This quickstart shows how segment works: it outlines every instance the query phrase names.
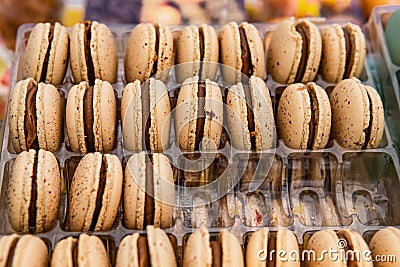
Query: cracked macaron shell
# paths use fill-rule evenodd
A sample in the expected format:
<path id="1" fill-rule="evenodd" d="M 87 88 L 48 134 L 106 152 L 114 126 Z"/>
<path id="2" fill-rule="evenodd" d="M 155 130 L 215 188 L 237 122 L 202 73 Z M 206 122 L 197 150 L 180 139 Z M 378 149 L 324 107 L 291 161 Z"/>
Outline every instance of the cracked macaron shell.
<path id="1" fill-rule="evenodd" d="M 93 91 L 93 113 L 94 119 L 93 123 L 94 145 L 96 151 L 105 152 L 112 150 L 114 146 L 116 127 L 116 99 L 113 88 L 109 82 L 96 79 Z M 86 82 L 81 82 L 81 83 L 72 87 L 69 92 L 66 107 L 66 125 L 69 142 L 71 149 L 75 152 L 87 153 L 93 151 L 88 151 L 85 139 L 84 120 L 84 98 L 85 92 L 89 86 Z"/>
<path id="2" fill-rule="evenodd" d="M 187 26 L 179 33 L 179 37 L 177 41 L 176 54 L 176 74 L 178 82 L 181 83 L 186 79 L 200 74 L 200 69 L 201 67 L 201 79 L 209 79 L 214 80 L 217 72 L 219 56 L 219 46 L 217 33 L 211 25 L 202 24 L 198 27 L 194 25 Z M 204 54 L 202 59 L 201 52 L 202 48 Z M 179 64 L 185 64 L 180 67 Z M 203 37 L 203 41 L 199 39 Z M 203 60 L 203 63 L 198 62 Z M 203 48 L 200 45 L 203 44 Z"/>
<path id="3" fill-rule="evenodd" d="M 135 229 L 144 229 L 145 205 L 146 171 L 146 152 L 140 152 L 131 156 L 128 161 L 125 170 L 123 205 L 124 209 L 124 220 L 126 228 Z M 164 154 L 153 153 L 152 156 L 154 194 L 154 225 L 158 227 L 165 228 L 171 227 L 173 217 L 174 187 L 173 172 L 168 158 Z"/>
<path id="4" fill-rule="evenodd" d="M 49 23 L 37 23 L 30 33 L 21 65 L 22 67 L 22 80 L 30 77 L 36 80 L 36 82 L 40 82 L 42 74 L 43 67 L 47 66 L 45 78 L 42 82 L 50 84 L 58 85 L 62 83 L 65 75 L 68 62 L 69 52 L 69 36 L 66 28 L 59 23 L 57 21 L 54 26 Z M 49 39 L 49 34 L 51 30 L 51 27 L 54 27 L 53 37 L 50 43 Z M 48 62 L 45 62 L 46 56 L 48 52 Z M 48 51 L 49 45 L 50 47 L 50 51 Z"/>
<path id="5" fill-rule="evenodd" d="M 326 92 L 319 86 L 312 82 L 306 85 L 299 83 L 290 85 L 284 90 L 279 103 L 277 114 L 277 126 L 279 138 L 282 138 L 287 146 L 294 149 L 305 149 L 309 147 L 311 149 L 321 149 L 325 147 L 329 140 L 331 125 L 331 109 L 329 99 Z M 313 117 L 314 119 L 314 131 L 312 134 L 310 124 Z M 309 145 L 309 138 L 313 138 L 312 143 Z"/>
<path id="6" fill-rule="evenodd" d="M 354 77 L 359 77 L 363 69 L 366 55 L 366 41 L 361 29 L 359 26 L 351 23 L 348 23 L 342 27 L 337 24 L 328 25 L 320 29 L 322 44 L 322 52 L 321 63 L 319 72 L 320 72 L 324 80 L 328 82 L 337 83 L 344 79 Z M 344 31 L 348 32 L 348 37 L 352 47 L 351 51 L 346 51 L 346 40 Z M 351 66 L 346 66 L 346 60 L 347 56 L 352 50 L 353 54 L 349 55 L 353 60 L 348 59 Z M 344 73 L 349 67 L 348 74 Z"/>
<path id="7" fill-rule="evenodd" d="M 161 151 L 167 148 L 169 143 L 171 112 L 170 102 L 167 89 L 162 81 L 150 78 L 149 82 L 150 108 L 151 124 L 149 129 L 150 139 L 150 151 Z M 121 116 L 124 144 L 125 148 L 132 151 L 141 151 L 144 146 L 144 139 L 142 135 L 143 131 L 142 118 L 142 92 L 141 85 L 139 80 L 135 80 L 135 82 L 127 84 L 123 92 L 121 103 Z"/>
<path id="8" fill-rule="evenodd" d="M 178 138 L 179 148 L 189 151 L 194 151 L 195 147 L 197 122 L 199 106 L 198 101 L 199 79 L 197 75 L 196 77 L 186 79 L 182 85 L 178 97 L 175 118 L 175 127 Z M 205 104 L 204 108 L 205 112 L 205 120 L 203 133 L 202 146 L 202 150 L 214 150 L 218 148 L 222 134 L 223 116 L 223 106 L 221 90 L 217 83 L 211 81 L 206 78 L 205 85 Z"/>
<path id="9" fill-rule="evenodd" d="M 383 137 L 384 127 L 384 114 L 383 105 L 380 96 L 373 87 L 365 86 L 356 78 L 352 78 L 341 81 L 333 90 L 331 94 L 330 99 L 332 110 L 332 137 L 336 139 L 341 146 L 348 148 L 378 148 Z M 367 134 L 368 130 L 370 134 Z"/>
<path id="10" fill-rule="evenodd" d="M 29 207 L 31 203 L 32 183 L 32 178 L 36 177 L 37 196 L 35 205 L 36 209 L 36 232 L 39 233 L 50 230 L 55 224 L 57 218 L 60 200 L 61 181 L 59 168 L 57 160 L 51 152 L 40 149 L 38 153 L 32 149 L 27 152 L 25 151 L 19 154 L 15 160 L 12 168 L 7 196 L 7 204 L 10 223 L 14 230 L 20 232 L 29 233 Z M 34 162 L 37 153 L 37 165 L 36 173 L 34 173 Z"/>
<path id="11" fill-rule="evenodd" d="M 107 252 L 100 238 L 96 236 L 90 236 L 86 234 L 81 234 L 78 239 L 71 236 L 61 240 L 56 244 L 52 257 L 51 262 L 51 267 L 62 266 L 66 266 L 70 267 L 75 266 L 74 263 L 75 261 L 79 266 L 98 267 L 106 267 L 110 266 L 110 264 Z M 77 249 L 76 255 L 75 256 L 74 250 Z M 76 256 L 76 259 L 72 258 Z"/>
<path id="12" fill-rule="evenodd" d="M 48 266 L 49 258 L 48 252 L 48 248 L 43 240 L 38 237 L 29 234 L 21 236 L 14 234 L 11 235 L 0 237 L 0 266 L 8 266 L 9 254 L 11 251 L 13 246 L 15 246 L 12 258 L 11 266 L 22 266 L 43 267 Z"/>
<path id="13" fill-rule="evenodd" d="M 122 193 L 123 176 L 121 163 L 116 155 L 102 154 L 97 152 L 86 154 L 80 161 L 74 173 L 69 194 L 69 203 L 68 222 L 69 230 L 74 231 L 89 231 L 93 220 L 98 220 L 93 231 L 105 231 L 109 229 L 113 226 L 117 213 Z M 104 160 L 108 163 L 105 176 L 105 185 L 102 200 L 101 207 L 98 218 L 94 218 L 96 203 L 97 194 L 98 195 L 102 165 Z"/>
<path id="14" fill-rule="evenodd" d="M 293 19 L 289 19 L 279 24 L 272 35 L 267 54 L 267 72 L 272 75 L 273 79 L 279 83 L 290 84 L 297 82 L 305 83 L 313 81 L 317 74 L 321 58 L 322 44 L 320 33 L 316 25 L 306 19 L 301 19 L 297 21 Z M 300 33 L 296 30 L 296 26 L 301 26 L 305 28 L 309 43 L 306 66 L 303 75 L 299 81 L 295 81 L 296 75 L 299 70 L 302 57 L 303 42 L 304 42 Z"/>
<path id="15" fill-rule="evenodd" d="M 125 59 L 125 75 L 127 82 L 132 82 L 139 79 L 142 83 L 157 73 L 161 73 L 159 78 L 165 82 L 168 76 L 169 70 L 173 63 L 173 39 L 171 31 L 167 25 L 159 24 L 154 25 L 150 23 L 140 23 L 132 31 L 129 38 Z M 155 63 L 157 66 L 156 73 L 152 73 Z M 156 45 L 158 41 L 158 51 L 156 51 Z"/>
<path id="16" fill-rule="evenodd" d="M 233 85 L 241 81 L 244 74 L 241 73 L 243 65 L 241 45 L 241 40 L 239 28 L 243 29 L 246 37 L 250 52 L 250 58 L 252 66 L 252 71 L 254 75 L 263 79 L 265 78 L 265 66 L 263 42 L 257 29 L 254 25 L 244 22 L 239 25 L 235 22 L 229 22 L 222 27 L 219 34 L 220 50 L 220 62 L 229 67 L 223 67 L 222 71 L 224 78 L 229 84 Z"/>
<path id="17" fill-rule="evenodd" d="M 93 63 L 95 79 L 99 79 L 113 83 L 116 81 L 117 75 L 117 54 L 112 34 L 109 28 L 104 24 L 93 21 L 90 27 L 91 38 L 90 41 L 90 53 Z M 71 45 L 70 46 L 70 57 L 71 69 L 75 84 L 76 84 L 82 81 L 91 82 L 93 81 L 89 81 L 88 67 L 86 63 L 85 46 L 85 22 L 78 22 L 73 27 L 70 36 Z"/>
<path id="18" fill-rule="evenodd" d="M 32 78 L 28 78 L 28 79 L 20 81 L 15 85 L 11 93 L 9 108 L 9 131 L 11 143 L 16 153 L 28 150 L 26 143 L 25 132 L 25 126 L 26 98 L 28 91 L 37 86 L 38 88 L 35 98 L 36 106 L 36 134 L 38 139 L 39 147 L 40 148 L 53 152 L 57 151 L 61 144 L 63 124 L 62 119 L 62 101 L 57 89 L 57 88 L 50 84 L 41 83 L 37 84 Z"/>
<path id="19" fill-rule="evenodd" d="M 249 91 L 251 96 L 252 107 L 250 107 L 253 112 L 254 117 L 256 140 L 256 150 L 262 150 L 269 149 L 274 145 L 275 129 L 273 110 L 270 94 L 266 84 L 261 78 L 255 76 L 251 76 L 249 82 Z M 232 143 L 235 148 L 243 150 L 251 150 L 250 134 L 248 126 L 247 109 L 245 95 L 242 83 L 239 83 L 228 90 L 226 101 L 227 107 L 226 111 L 230 137 Z"/>

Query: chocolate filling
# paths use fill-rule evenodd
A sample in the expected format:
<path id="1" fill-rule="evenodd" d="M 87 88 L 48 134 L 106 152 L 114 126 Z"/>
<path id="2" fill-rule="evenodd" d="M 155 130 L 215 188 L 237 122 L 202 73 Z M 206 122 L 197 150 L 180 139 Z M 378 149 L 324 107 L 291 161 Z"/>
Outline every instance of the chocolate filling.
<path id="1" fill-rule="evenodd" d="M 15 251 L 15 249 L 19 240 L 20 239 L 17 239 L 13 240 L 11 245 L 10 248 L 7 258 L 6 265 L 4 266 L 8 267 L 12 267 L 12 263 Z"/>
<path id="2" fill-rule="evenodd" d="M 195 151 L 200 149 L 200 143 L 202 140 L 204 136 L 204 129 L 206 116 L 205 111 L 205 105 L 206 89 L 206 85 L 203 83 L 199 83 L 198 86 L 198 91 L 197 95 L 198 99 L 198 109 L 196 125 L 195 147 Z"/>
<path id="3" fill-rule="evenodd" d="M 307 61 L 309 54 L 309 40 L 307 36 L 307 32 L 305 28 L 301 24 L 297 24 L 299 25 L 296 25 L 296 31 L 301 35 L 302 39 L 302 51 L 301 58 L 297 72 L 295 77 L 295 81 L 296 83 L 301 82 L 306 70 Z"/>
<path id="4" fill-rule="evenodd" d="M 151 124 L 150 103 L 150 99 L 149 84 L 147 81 L 141 88 L 141 95 L 142 115 L 142 135 L 144 139 L 143 149 L 147 150 L 151 150 L 150 143 L 150 130 Z"/>
<path id="5" fill-rule="evenodd" d="M 354 62 L 354 58 L 355 54 L 354 47 L 353 43 L 352 43 L 350 34 L 347 30 L 343 29 L 345 39 L 346 59 L 345 70 L 344 74 L 343 79 L 350 78 L 350 74 L 353 68 Z"/>
<path id="6" fill-rule="evenodd" d="M 86 64 L 87 68 L 89 85 L 94 85 L 95 79 L 95 73 L 91 51 L 90 43 L 91 39 L 91 27 L 92 23 L 89 21 L 85 21 L 87 22 L 83 22 L 83 23 L 85 27 L 84 41 L 85 51 L 85 56 Z"/>
<path id="7" fill-rule="evenodd" d="M 253 68 L 251 60 L 250 50 L 247 39 L 245 31 L 242 27 L 239 28 L 240 38 L 241 53 L 242 63 L 242 67 L 241 72 L 247 76 L 250 77 L 253 73 Z"/>
<path id="8" fill-rule="evenodd" d="M 275 267 L 276 265 L 276 236 L 272 235 L 271 235 L 268 240 L 268 249 L 267 262 L 267 266 L 270 267 Z M 271 251 L 275 251 L 275 253 L 271 253 Z"/>
<path id="9" fill-rule="evenodd" d="M 78 256 L 78 246 L 77 242 L 73 242 L 72 247 L 73 245 L 72 252 L 72 259 L 73 267 L 79 267 L 78 258 L 79 254 Z"/>
<path id="10" fill-rule="evenodd" d="M 155 224 L 154 223 L 154 215 L 155 205 L 153 195 L 154 197 L 154 183 L 153 170 L 152 155 L 148 155 L 148 157 L 146 157 L 146 170 L 145 191 L 145 211 L 144 226 L 151 225 Z"/>
<path id="11" fill-rule="evenodd" d="M 53 24 L 50 28 L 49 35 L 48 34 L 49 45 L 48 45 L 44 60 L 41 73 L 40 82 L 45 82 L 46 80 L 47 71 L 49 62 L 51 47 L 54 35 L 54 28 Z"/>
<path id="12" fill-rule="evenodd" d="M 93 93 L 94 89 L 93 86 L 89 86 L 86 90 L 84 96 L 83 109 L 84 129 L 85 141 L 87 148 L 88 151 L 91 152 L 95 151 L 95 144 L 93 128 L 94 119 L 93 102 Z"/>
<path id="13" fill-rule="evenodd" d="M 138 240 L 137 241 L 138 255 L 139 267 L 146 267 L 151 266 L 150 261 L 150 255 L 148 246 L 147 237 L 143 236 L 139 236 Z"/>
<path id="14" fill-rule="evenodd" d="M 32 149 L 38 150 L 39 146 L 37 136 L 37 129 L 36 106 L 36 95 L 38 88 L 39 87 L 35 86 L 28 91 L 26 96 L 25 111 L 25 116 L 24 118 L 25 122 L 24 127 L 24 131 L 26 143 L 26 148 L 27 150 Z"/>
<path id="15" fill-rule="evenodd" d="M 150 77 L 156 74 L 158 70 L 158 61 L 159 47 L 160 31 L 159 26 L 156 25 L 155 28 L 156 37 L 155 40 L 155 52 L 153 58 L 153 66 Z"/>
<path id="16" fill-rule="evenodd" d="M 222 267 L 222 247 L 220 243 L 216 241 L 211 241 L 210 244 L 210 246 L 212 250 L 212 267 Z"/>
<path id="17" fill-rule="evenodd" d="M 310 149 L 311 149 L 315 139 L 315 130 L 317 122 L 316 120 L 318 119 L 317 116 L 316 116 L 318 103 L 314 103 L 314 101 L 317 101 L 316 97 L 315 97 L 310 89 L 310 88 L 307 87 L 308 95 L 309 93 L 310 101 L 311 117 L 309 125 L 309 135 L 307 144 L 307 148 Z"/>
<path id="18" fill-rule="evenodd" d="M 254 150 L 256 149 L 256 140 L 255 123 L 254 112 L 253 114 L 252 105 L 253 107 L 252 99 L 250 91 L 250 87 L 246 85 L 244 85 L 243 88 L 244 88 L 245 98 L 247 109 L 247 117 L 249 133 L 250 135 L 251 149 Z"/>
<path id="19" fill-rule="evenodd" d="M 106 159 L 105 156 L 102 156 L 102 162 L 100 170 L 100 175 L 99 184 L 96 197 L 96 204 L 92 219 L 92 221 L 89 229 L 90 231 L 94 231 L 99 218 L 100 213 L 102 206 L 103 197 L 105 190 L 107 175 L 108 164 Z"/>
<path id="20" fill-rule="evenodd" d="M 364 130 L 365 138 L 365 142 L 363 146 L 363 149 L 366 149 L 369 143 L 371 136 L 372 127 L 373 127 L 372 123 L 374 119 L 373 115 L 372 104 L 370 93 L 366 92 L 368 97 L 369 103 L 370 120 L 369 123 L 368 127 Z"/>
<path id="21" fill-rule="evenodd" d="M 36 231 L 36 225 L 37 211 L 36 207 L 37 195 L 37 168 L 38 160 L 36 156 L 35 157 L 35 158 L 33 166 L 33 173 L 31 179 L 32 179 L 32 183 L 30 200 L 28 212 L 29 215 L 28 220 L 29 233 L 35 233 Z"/>
<path id="22" fill-rule="evenodd" d="M 199 39 L 200 57 L 200 64 L 199 77 L 202 78 L 203 65 L 204 59 L 204 41 L 204 34 L 203 29 L 201 26 L 199 29 Z"/>

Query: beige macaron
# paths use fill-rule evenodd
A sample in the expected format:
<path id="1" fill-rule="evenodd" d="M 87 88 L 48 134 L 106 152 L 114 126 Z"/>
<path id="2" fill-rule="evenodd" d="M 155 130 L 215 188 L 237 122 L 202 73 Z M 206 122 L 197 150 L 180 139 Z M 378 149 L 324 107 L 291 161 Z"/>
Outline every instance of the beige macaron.
<path id="1" fill-rule="evenodd" d="M 366 42 L 364 34 L 359 26 L 349 22 L 342 27 L 337 24 L 332 24 L 321 28 L 320 30 L 322 41 L 322 52 L 321 63 L 319 71 L 325 81 L 335 83 L 337 83 L 344 79 L 354 77 L 359 77 L 363 69 L 366 55 Z"/>
<path id="2" fill-rule="evenodd" d="M 184 248 L 183 267 L 217 266 L 243 267 L 244 265 L 243 250 L 237 237 L 226 229 L 222 229 L 219 234 L 217 241 L 210 241 L 210 236 L 207 228 L 201 227 L 192 233 L 187 240 L 186 247 Z"/>
<path id="3" fill-rule="evenodd" d="M 252 233 L 247 244 L 246 251 L 246 266 L 262 267 L 266 267 L 268 261 L 268 266 L 285 267 L 300 267 L 300 260 L 298 259 L 291 258 L 296 251 L 300 256 L 298 243 L 297 239 L 293 232 L 282 227 L 278 226 L 278 230 L 276 236 L 271 236 L 268 228 L 266 227 Z M 281 258 L 274 257 L 272 266 L 271 264 L 270 266 L 271 256 L 276 256 L 279 251 L 285 251 L 287 254 Z M 290 255 L 289 253 L 294 253 Z"/>
<path id="4" fill-rule="evenodd" d="M 226 82 L 231 85 L 241 82 L 244 77 L 249 77 L 253 75 L 265 79 L 265 63 L 263 43 L 259 32 L 255 26 L 246 22 L 244 22 L 239 25 L 235 22 L 229 22 L 222 27 L 219 34 L 220 50 L 220 62 L 228 67 L 222 66 L 222 73 Z"/>
<path id="5" fill-rule="evenodd" d="M 61 240 L 56 244 L 52 257 L 51 262 L 51 267 L 65 266 L 70 267 L 110 267 L 109 257 L 102 241 L 99 237 L 95 236 L 90 236 L 86 234 L 80 234 L 79 239 L 72 237 L 71 236 Z"/>
<path id="6" fill-rule="evenodd" d="M 334 88 L 330 96 L 330 100 L 332 109 L 332 138 L 336 139 L 340 145 L 346 148 L 375 148 L 379 147 L 383 136 L 384 128 L 384 113 L 382 101 L 376 90 L 372 87 L 363 85 L 357 78 L 351 78 L 342 81 Z"/>
<path id="7" fill-rule="evenodd" d="M 167 148 L 169 144 L 171 112 L 170 102 L 167 89 L 162 81 L 151 78 L 141 86 L 139 79 L 132 83 L 127 84 L 123 92 L 121 103 L 121 117 L 123 136 L 124 146 L 127 150 L 134 151 L 149 150 L 154 152 L 161 151 Z"/>
<path id="8" fill-rule="evenodd" d="M 73 27 L 70 36 L 71 43 L 70 48 L 70 61 L 72 73 L 74 79 L 74 83 L 77 84 L 82 81 L 85 81 L 91 85 L 94 85 L 95 79 L 99 79 L 113 83 L 116 81 L 117 73 L 117 54 L 112 34 L 109 28 L 104 24 L 94 21 L 78 22 Z"/>
<path id="9" fill-rule="evenodd" d="M 274 146 L 275 128 L 273 109 L 271 100 L 269 90 L 264 81 L 260 78 L 255 76 L 251 76 L 248 85 L 240 83 L 231 87 L 227 93 L 226 102 L 226 113 L 230 139 L 234 147 L 241 150 L 263 150 L 272 148 Z"/>
<path id="10" fill-rule="evenodd" d="M 372 259 L 383 259 L 383 257 L 387 257 L 390 255 L 394 256 L 397 261 L 400 259 L 400 229 L 392 227 L 388 227 L 378 231 L 374 236 L 369 244 L 369 247 L 372 253 Z M 380 267 L 384 267 L 395 266 L 397 265 L 396 261 L 392 262 L 388 261 L 376 261 L 373 266 Z"/>
<path id="11" fill-rule="evenodd" d="M 125 59 L 125 76 L 128 83 L 139 79 L 142 83 L 151 77 L 158 73 L 157 78 L 162 80 L 165 82 L 168 76 L 169 70 L 173 63 L 173 39 L 172 34 L 168 26 L 161 24 L 141 23 L 134 28 L 131 33 L 128 41 Z"/>
<path id="12" fill-rule="evenodd" d="M 70 90 L 68 95 L 66 107 L 66 125 L 70 148 L 75 152 L 85 153 L 94 151 L 105 152 L 112 150 L 114 146 L 116 127 L 116 118 L 117 108 L 116 99 L 113 88 L 109 82 L 96 79 L 94 86 L 89 86 L 87 82 L 82 82 L 78 85 L 73 86 Z"/>
<path id="13" fill-rule="evenodd" d="M 139 235 L 139 233 L 135 233 L 124 237 L 121 242 L 118 249 L 115 267 L 124 267 L 128 266 L 133 267 L 145 266 L 160 267 L 176 267 L 177 265 L 174 249 L 167 234 L 162 230 L 153 226 L 147 226 L 146 229 L 147 230 L 146 235 Z"/>
<path id="14" fill-rule="evenodd" d="M 221 90 L 218 84 L 207 79 L 200 82 L 198 76 L 193 77 L 185 80 L 180 89 L 177 101 L 177 105 L 175 111 L 175 129 L 180 149 L 188 151 L 207 150 L 216 150 L 219 146 L 222 133 L 223 119 L 223 106 Z"/>
<path id="15" fill-rule="evenodd" d="M 69 54 L 69 36 L 66 28 L 57 22 L 53 25 L 46 23 L 39 23 L 34 26 L 31 32 L 21 61 L 22 71 L 22 79 L 32 78 L 37 82 L 42 82 L 57 85 L 62 83 L 64 78 L 67 66 Z"/>
<path id="16" fill-rule="evenodd" d="M 331 109 L 329 99 L 327 93 L 319 86 L 312 82 L 310 82 L 305 85 L 300 83 L 289 85 L 283 92 L 280 99 L 277 114 L 277 126 L 279 138 L 282 138 L 286 145 L 293 149 L 324 149 L 329 140 L 331 125 Z"/>
<path id="17" fill-rule="evenodd" d="M 28 235 L 19 236 L 14 234 L 8 236 L 4 236 L 0 238 L 0 266 L 19 266 L 42 267 L 47 267 L 49 261 L 48 248 L 43 240 L 36 236 Z"/>
<path id="18" fill-rule="evenodd" d="M 12 146 L 15 152 L 18 153 L 32 149 L 38 149 L 40 148 L 54 152 L 59 149 L 62 139 L 63 121 L 62 100 L 56 87 L 50 84 L 41 83 L 37 84 L 33 78 L 20 81 L 15 85 L 11 93 L 9 108 L 9 133 Z"/>
<path id="19" fill-rule="evenodd" d="M 271 38 L 267 54 L 267 71 L 276 82 L 287 84 L 298 83 L 305 83 L 314 81 L 318 71 L 321 57 L 322 43 L 320 33 L 316 25 L 306 19 L 296 20 L 292 18 L 278 24 Z"/>
<path id="20" fill-rule="evenodd" d="M 172 168 L 168 159 L 165 155 L 156 153 L 148 154 L 144 152 L 132 155 L 129 159 L 125 169 L 124 182 L 123 207 L 125 227 L 132 229 L 143 229 L 148 225 L 155 225 L 156 227 L 167 228 L 172 226 L 174 199 L 174 181 Z"/>
<path id="21" fill-rule="evenodd" d="M 216 73 L 218 68 L 219 52 L 219 46 L 217 33 L 213 27 L 207 24 L 203 24 L 198 27 L 193 25 L 184 27 L 180 33 L 176 49 L 176 61 L 175 72 L 178 82 L 181 83 L 186 79 L 198 75 L 203 80 L 207 78 L 213 80 L 215 79 Z"/>
<path id="22" fill-rule="evenodd" d="M 85 155 L 80 161 L 74 173 L 69 191 L 68 210 L 68 225 L 70 231 L 108 231 L 113 225 L 117 214 L 122 193 L 123 176 L 121 163 L 117 156 L 106 154 L 101 154 L 97 152 Z"/>
<path id="23" fill-rule="evenodd" d="M 40 149 L 38 153 L 34 150 L 25 151 L 20 153 L 13 163 L 7 194 L 7 207 L 10 224 L 15 231 L 25 233 L 39 233 L 51 230 L 54 226 L 57 218 L 60 200 L 60 190 L 61 184 L 60 172 L 57 160 L 54 155 L 50 152 Z"/>
<path id="24" fill-rule="evenodd" d="M 332 230 L 324 230 L 314 233 L 304 248 L 308 251 L 313 251 L 317 257 L 310 257 L 309 259 L 305 259 L 307 264 L 306 266 L 313 267 L 317 266 L 338 267 L 354 266 L 359 267 L 373 267 L 373 262 L 367 260 L 364 256 L 369 250 L 367 243 L 365 242 L 360 234 L 350 229 L 340 229 L 337 233 Z M 351 258 L 351 254 L 347 253 L 343 256 L 346 249 L 355 252 L 359 251 L 360 255 L 358 260 L 353 261 L 349 260 L 347 263 L 345 256 L 347 255 Z M 336 251 L 336 254 L 331 254 L 338 258 L 329 257 L 331 256 L 325 251 Z"/>

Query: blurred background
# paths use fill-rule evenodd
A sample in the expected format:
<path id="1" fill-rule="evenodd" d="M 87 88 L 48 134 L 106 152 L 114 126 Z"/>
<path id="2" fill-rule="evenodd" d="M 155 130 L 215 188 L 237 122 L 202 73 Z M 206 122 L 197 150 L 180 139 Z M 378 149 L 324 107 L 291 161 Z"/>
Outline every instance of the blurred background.
<path id="1" fill-rule="evenodd" d="M 378 5 L 391 4 L 400 4 L 400 0 L 184 0 L 165 1 L 161 0 L 30 0 L 19 1 L 8 0 L 0 0 L 0 121 L 4 115 L 8 94 L 10 75 L 9 69 L 14 48 L 17 29 L 19 25 L 30 22 L 60 21 L 67 26 L 71 26 L 75 23 L 84 20 L 96 20 L 105 23 L 126 23 L 133 24 L 141 22 L 157 22 L 171 24 L 225 23 L 229 21 L 238 21 L 263 22 L 278 21 L 291 16 L 299 17 L 320 16 L 327 17 L 339 21 L 351 21 L 361 25 L 366 22 L 373 8 Z"/>

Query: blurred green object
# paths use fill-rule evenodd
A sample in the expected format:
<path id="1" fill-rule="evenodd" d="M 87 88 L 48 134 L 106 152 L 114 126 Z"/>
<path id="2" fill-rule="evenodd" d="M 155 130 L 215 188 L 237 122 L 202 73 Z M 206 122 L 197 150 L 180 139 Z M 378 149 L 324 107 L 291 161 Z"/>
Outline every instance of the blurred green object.
<path id="1" fill-rule="evenodd" d="M 393 13 L 390 18 L 386 26 L 385 33 L 385 38 L 388 49 L 392 62 L 397 65 L 400 65 L 400 9 L 399 9 Z"/>

